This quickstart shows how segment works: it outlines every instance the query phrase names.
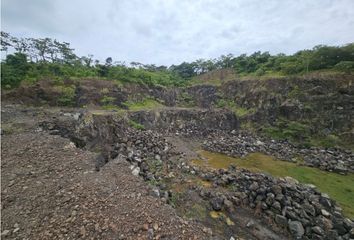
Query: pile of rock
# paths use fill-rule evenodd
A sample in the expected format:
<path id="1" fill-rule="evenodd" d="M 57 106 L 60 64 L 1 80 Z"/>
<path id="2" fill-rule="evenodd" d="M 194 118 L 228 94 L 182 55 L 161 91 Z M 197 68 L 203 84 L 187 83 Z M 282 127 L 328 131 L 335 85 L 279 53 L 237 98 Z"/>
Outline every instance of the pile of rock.
<path id="1" fill-rule="evenodd" d="M 329 149 L 311 148 L 309 149 L 302 149 L 299 151 L 305 162 L 308 166 L 317 167 L 324 170 L 328 171 L 332 171 L 340 173 L 354 172 L 354 153 L 347 150 L 333 149 Z"/>
<path id="2" fill-rule="evenodd" d="M 253 152 L 260 152 L 268 154 L 274 155 L 288 161 L 292 161 L 294 154 L 294 147 L 289 143 L 285 141 L 265 140 L 254 136 L 249 133 L 245 133 L 241 132 L 233 131 L 231 133 L 218 131 L 214 131 L 213 133 L 209 134 L 207 138 L 203 143 L 203 147 L 207 150 L 215 152 L 219 152 L 224 153 L 231 156 L 236 156 L 241 157 Z"/>
<path id="3" fill-rule="evenodd" d="M 113 145 L 113 149 L 111 151 L 111 158 L 114 158 L 120 154 L 123 157 L 127 160 L 132 164 L 132 173 L 135 175 L 139 175 L 143 176 L 147 180 L 153 180 L 160 177 L 158 169 L 162 167 L 164 161 L 165 161 L 173 155 L 172 147 L 162 135 L 156 132 L 149 130 L 145 131 L 141 131 L 130 128 L 128 128 L 125 135 L 121 138 L 117 139 L 117 142 Z"/>
<path id="4" fill-rule="evenodd" d="M 281 178 L 274 178 L 265 174 L 253 173 L 243 169 L 238 169 L 231 167 L 227 170 L 222 170 L 202 173 L 201 176 L 205 179 L 213 182 L 217 185 L 226 186 L 234 191 L 226 191 L 221 193 L 211 189 L 200 188 L 200 195 L 204 198 L 210 200 L 211 206 L 215 211 L 230 209 L 230 205 L 243 206 L 253 208 L 258 213 L 270 219 L 280 227 L 288 229 L 295 239 L 349 239 L 354 238 L 354 225 L 353 221 L 343 216 L 339 207 L 326 194 L 322 194 L 312 186 L 299 184 L 296 180 L 289 177 Z"/>
<path id="5" fill-rule="evenodd" d="M 316 167 L 326 171 L 331 171 L 343 174 L 350 172 L 354 172 L 354 153 L 345 150 L 337 149 L 322 149 L 313 147 L 308 149 L 298 147 L 286 141 L 281 141 L 271 140 L 254 136 L 250 133 L 246 133 L 233 131 L 230 133 L 223 131 L 212 131 L 207 137 L 203 144 L 203 148 L 209 151 L 224 153 L 230 156 L 241 157 L 253 152 L 259 152 L 273 156 L 281 160 L 296 162 L 296 158 L 299 157 L 304 160 L 303 164 L 312 167 Z"/>

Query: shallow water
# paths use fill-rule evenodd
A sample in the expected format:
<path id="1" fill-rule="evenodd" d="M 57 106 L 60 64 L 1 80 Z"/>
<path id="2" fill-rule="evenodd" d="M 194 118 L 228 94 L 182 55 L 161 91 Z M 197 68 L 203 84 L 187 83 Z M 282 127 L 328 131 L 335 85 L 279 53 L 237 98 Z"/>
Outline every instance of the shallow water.
<path id="1" fill-rule="evenodd" d="M 244 168 L 254 172 L 264 172 L 277 177 L 282 177 L 289 176 L 294 178 L 303 183 L 314 184 L 322 192 L 328 193 L 332 199 L 336 200 L 343 209 L 344 214 L 349 217 L 354 217 L 354 174 L 342 175 L 328 172 L 317 169 L 299 165 L 299 164 L 278 160 L 270 156 L 260 153 L 252 153 L 242 158 L 238 158 L 230 157 L 224 154 L 214 153 L 202 150 L 197 153 L 200 155 L 200 159 L 191 160 L 194 165 L 207 168 L 216 169 L 222 168 L 226 169 L 231 165 Z"/>

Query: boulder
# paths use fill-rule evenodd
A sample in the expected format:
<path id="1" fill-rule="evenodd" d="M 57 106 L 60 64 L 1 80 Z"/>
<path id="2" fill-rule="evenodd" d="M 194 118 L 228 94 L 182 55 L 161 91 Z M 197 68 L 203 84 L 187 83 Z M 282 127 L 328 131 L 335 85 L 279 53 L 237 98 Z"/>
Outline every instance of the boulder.
<path id="1" fill-rule="evenodd" d="M 286 227 L 287 225 L 287 218 L 284 216 L 277 214 L 275 217 L 275 221 L 278 225 L 282 227 Z"/>
<path id="2" fill-rule="evenodd" d="M 290 221 L 289 224 L 289 230 L 296 240 L 297 239 L 301 239 L 305 232 L 305 231 L 302 224 L 300 223 L 302 222 L 296 221 Z"/>
<path id="3" fill-rule="evenodd" d="M 220 197 L 215 197 L 211 199 L 210 202 L 212 206 L 213 210 L 218 211 L 220 211 L 221 210 L 224 203 L 224 199 Z"/>

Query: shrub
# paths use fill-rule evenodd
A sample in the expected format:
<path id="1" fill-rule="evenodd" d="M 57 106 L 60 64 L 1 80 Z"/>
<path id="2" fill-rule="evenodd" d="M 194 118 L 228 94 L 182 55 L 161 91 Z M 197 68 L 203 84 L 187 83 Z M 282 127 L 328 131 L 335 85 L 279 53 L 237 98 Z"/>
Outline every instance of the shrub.
<path id="1" fill-rule="evenodd" d="M 115 100 L 115 98 L 113 97 L 107 96 L 103 96 L 103 97 L 100 102 L 104 105 L 113 105 L 113 104 Z"/>
<path id="2" fill-rule="evenodd" d="M 336 69 L 336 70 L 344 72 L 350 74 L 352 72 L 354 72 L 354 61 L 342 61 L 340 62 L 333 67 Z"/>
<path id="3" fill-rule="evenodd" d="M 73 86 L 56 86 L 55 89 L 59 92 L 60 96 L 58 99 L 58 104 L 64 106 L 70 106 L 74 105 L 75 93 L 75 87 Z"/>

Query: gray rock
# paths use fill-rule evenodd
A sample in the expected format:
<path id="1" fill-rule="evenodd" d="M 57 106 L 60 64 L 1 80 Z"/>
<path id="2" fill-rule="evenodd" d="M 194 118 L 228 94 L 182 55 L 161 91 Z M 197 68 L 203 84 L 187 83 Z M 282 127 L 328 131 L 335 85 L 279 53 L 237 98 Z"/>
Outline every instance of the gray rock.
<path id="1" fill-rule="evenodd" d="M 280 212 L 281 210 L 281 204 L 277 201 L 275 201 L 272 206 L 274 209 Z"/>
<path id="2" fill-rule="evenodd" d="M 277 214 L 275 217 L 275 222 L 279 225 L 283 227 L 286 227 L 287 225 L 287 218 L 284 216 Z"/>
<path id="3" fill-rule="evenodd" d="M 140 172 L 140 168 L 139 167 L 135 167 L 132 171 L 132 173 L 134 176 L 138 176 Z"/>
<path id="4" fill-rule="evenodd" d="M 326 194 L 321 194 L 320 202 L 325 208 L 330 209 L 332 206 L 329 196 Z"/>
<path id="5" fill-rule="evenodd" d="M 324 237 L 320 235 L 316 234 L 312 234 L 311 240 L 324 240 Z"/>
<path id="6" fill-rule="evenodd" d="M 153 188 L 151 194 L 152 192 L 152 195 L 156 197 L 160 197 L 160 190 L 157 188 Z"/>
<path id="7" fill-rule="evenodd" d="M 326 217 L 330 217 L 331 214 L 327 211 L 325 209 L 321 209 L 321 214 Z"/>
<path id="8" fill-rule="evenodd" d="M 336 230 L 330 230 L 327 235 L 328 235 L 328 238 L 331 239 L 337 239 L 338 238 L 338 234 Z"/>
<path id="9" fill-rule="evenodd" d="M 4 230 L 1 234 L 1 236 L 7 236 L 10 232 L 10 230 Z"/>
<path id="10" fill-rule="evenodd" d="M 322 236 L 326 235 L 325 234 L 324 230 L 320 227 L 318 226 L 314 226 L 316 227 L 312 227 L 312 231 L 317 234 Z"/>
<path id="11" fill-rule="evenodd" d="M 291 221 L 289 224 L 289 229 L 291 233 L 294 237 L 296 239 L 301 239 L 305 232 L 302 224 L 300 223 L 302 222 L 296 221 Z"/>
<path id="12" fill-rule="evenodd" d="M 346 217 L 343 221 L 344 225 L 347 230 L 352 230 L 350 229 L 354 228 L 354 222 L 347 218 Z"/>
<path id="13" fill-rule="evenodd" d="M 256 191 L 259 187 L 258 183 L 257 182 L 253 182 L 250 186 L 249 189 L 252 191 Z"/>
<path id="14" fill-rule="evenodd" d="M 227 200 L 224 200 L 224 204 L 227 210 L 229 211 L 233 211 L 233 203 L 229 200 L 225 199 Z"/>
<path id="15" fill-rule="evenodd" d="M 267 195 L 266 202 L 268 206 L 271 206 L 273 204 L 274 198 L 275 197 L 273 193 L 268 193 Z"/>
<path id="16" fill-rule="evenodd" d="M 349 232 L 349 234 L 350 238 L 354 238 L 354 228 L 352 228 Z"/>
<path id="17" fill-rule="evenodd" d="M 256 223 L 252 220 L 248 221 L 248 223 L 246 225 L 247 228 L 250 228 L 254 226 L 255 224 Z"/>
<path id="18" fill-rule="evenodd" d="M 272 188 L 272 192 L 276 195 L 282 194 L 282 190 L 281 186 L 277 185 L 273 185 Z"/>
<path id="19" fill-rule="evenodd" d="M 211 199 L 210 202 L 212 206 L 212 207 L 215 211 L 219 211 L 221 210 L 224 203 L 224 199 L 220 197 L 215 197 Z"/>
<path id="20" fill-rule="evenodd" d="M 347 233 L 347 229 L 344 227 L 344 223 L 339 221 L 335 223 L 333 227 L 335 228 L 333 229 L 336 229 L 339 234 L 339 235 L 343 235 Z"/>
<path id="21" fill-rule="evenodd" d="M 315 207 L 314 209 L 313 205 L 307 203 L 302 206 L 306 213 L 310 214 L 311 216 L 315 216 L 316 214 Z"/>

